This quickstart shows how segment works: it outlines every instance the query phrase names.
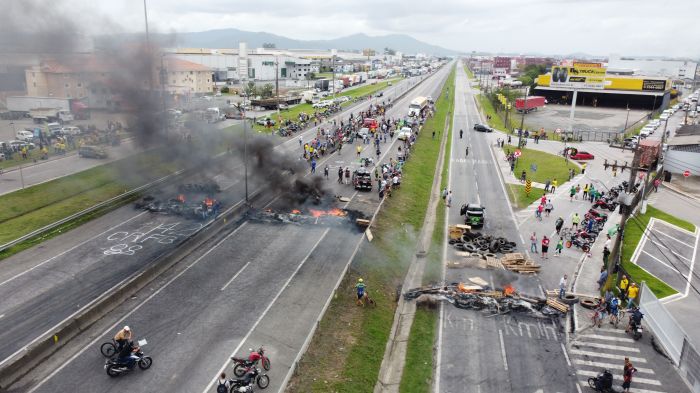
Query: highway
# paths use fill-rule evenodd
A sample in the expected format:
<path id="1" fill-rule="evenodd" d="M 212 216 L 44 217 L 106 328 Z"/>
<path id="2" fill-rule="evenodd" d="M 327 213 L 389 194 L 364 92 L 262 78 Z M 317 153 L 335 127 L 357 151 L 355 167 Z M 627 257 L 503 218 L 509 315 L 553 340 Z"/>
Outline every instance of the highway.
<path id="1" fill-rule="evenodd" d="M 52 391 L 99 392 L 115 389 L 139 392 L 166 391 L 196 392 L 213 390 L 210 383 L 222 368 L 231 369 L 227 362 L 232 354 L 244 355 L 247 348 L 265 344 L 273 363 L 270 391 L 278 391 L 327 300 L 358 247 L 363 236 L 351 225 L 344 227 L 315 225 L 299 226 L 246 221 L 231 224 L 227 233 L 222 233 L 187 257 L 173 270 L 135 295 L 133 303 L 120 307 L 107 315 L 97 324 L 107 329 L 86 332 L 83 336 L 95 339 L 78 346 L 62 349 L 53 359 L 70 359 L 57 368 L 49 367 L 37 371 L 15 385 L 30 391 Z M 153 369 L 111 380 L 102 369 L 103 359 L 99 352 L 99 344 L 109 339 L 121 324 L 129 324 L 139 336 L 149 340 L 145 351 L 155 359 Z M 109 270 L 103 267 L 130 266 L 146 263 L 147 255 L 158 252 L 159 246 L 140 250 L 133 255 L 110 255 L 110 262 L 103 259 L 104 250 L 86 244 L 63 254 L 65 264 L 78 249 L 102 259 L 102 274 L 118 283 L 119 270 Z M 327 184 L 332 193 L 349 197 L 351 201 L 340 206 L 372 214 L 380 203 L 376 191 L 358 194 L 348 185 L 337 184 L 333 175 Z M 445 67 L 396 103 L 387 116 L 403 117 L 410 101 L 415 95 L 436 95 L 447 75 L 449 67 Z M 331 175 L 338 166 L 360 166 L 353 152 L 344 151 L 344 156 L 330 155 L 321 160 L 317 166 L 331 165 Z M 242 197 L 241 174 L 229 173 L 224 180 L 233 182 L 226 192 L 229 207 Z M 48 272 L 62 265 L 55 258 L 17 278 Z M 277 152 L 289 154 L 300 148 L 295 136 L 278 146 Z M 256 205 L 277 207 L 276 195 L 264 191 Z M 396 143 L 382 145 L 383 161 L 395 156 Z M 75 293 L 61 303 L 67 305 L 88 301 L 89 297 Z M 137 218 L 111 231 L 126 232 L 138 230 Z M 398 83 L 384 98 L 391 96 L 406 87 Z M 9 325 L 21 316 L 10 315 L 0 320 Z M 83 271 L 79 269 L 70 280 L 84 280 Z M 55 287 L 54 297 L 62 297 L 66 288 Z M 374 156 L 374 149 L 366 149 L 362 156 Z M 310 140 L 315 130 L 305 132 L 305 140 Z M 103 241 L 106 233 L 97 237 L 95 241 Z M 153 220 L 152 214 L 145 214 L 146 219 Z"/>
<path id="2" fill-rule="evenodd" d="M 495 316 L 476 311 L 459 309 L 444 302 L 440 312 L 438 339 L 436 381 L 433 388 L 436 393 L 478 392 L 576 392 L 576 385 L 564 346 L 566 342 L 563 319 L 536 318 L 525 314 L 510 314 Z M 473 130 L 473 125 L 482 122 L 465 72 L 460 62 L 457 69 L 451 157 L 449 169 L 449 187 L 453 193 L 453 206 L 448 210 L 446 223 L 451 224 L 464 223 L 464 217 L 459 215 L 459 207 L 464 203 L 481 203 L 486 209 L 483 233 L 505 237 L 518 244 L 517 251 L 526 251 L 507 197 L 487 135 Z M 522 293 L 543 296 L 537 277 L 474 268 L 446 269 L 444 278 L 447 283 L 468 281 L 469 277 L 479 276 L 495 287 L 511 284 Z M 451 246 L 446 246 L 446 261 L 459 259 Z M 463 138 L 459 137 L 459 129 L 465 130 Z"/>

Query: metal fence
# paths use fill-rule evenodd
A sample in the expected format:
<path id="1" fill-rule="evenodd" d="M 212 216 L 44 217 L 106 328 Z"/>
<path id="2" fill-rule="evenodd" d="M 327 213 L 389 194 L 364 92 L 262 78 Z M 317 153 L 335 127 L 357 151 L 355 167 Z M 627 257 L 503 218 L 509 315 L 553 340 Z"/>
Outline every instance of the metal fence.
<path id="1" fill-rule="evenodd" d="M 700 393 L 700 355 L 692 344 L 685 338 L 683 342 L 683 348 L 682 350 L 679 368 L 682 376 L 692 388 L 693 392 Z"/>
<path id="2" fill-rule="evenodd" d="M 621 137 L 622 134 L 618 131 L 612 131 L 590 130 L 574 130 L 574 139 L 580 141 L 594 141 L 609 142 Z"/>
<path id="3" fill-rule="evenodd" d="M 673 317 L 659 300 L 643 282 L 641 288 L 639 302 L 640 308 L 644 314 L 644 320 L 659 342 L 676 365 L 680 365 L 681 354 L 685 338 L 685 334 Z"/>

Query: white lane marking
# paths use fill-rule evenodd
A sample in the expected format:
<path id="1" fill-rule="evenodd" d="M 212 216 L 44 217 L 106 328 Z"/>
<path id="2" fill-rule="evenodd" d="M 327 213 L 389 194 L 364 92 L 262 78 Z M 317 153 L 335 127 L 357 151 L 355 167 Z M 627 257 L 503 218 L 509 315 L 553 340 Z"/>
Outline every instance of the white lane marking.
<path id="1" fill-rule="evenodd" d="M 634 377 L 633 380 L 634 383 L 640 383 L 660 386 L 661 382 L 657 380 L 653 379 Z M 576 373 L 583 376 L 594 377 L 598 375 L 599 371 L 577 370 Z M 618 374 L 614 374 L 612 379 L 618 380 L 622 380 L 622 376 Z M 634 391 L 636 392 L 638 391 L 635 387 Z"/>
<path id="2" fill-rule="evenodd" d="M 569 367 L 572 365 L 569 357 L 565 346 L 564 343 L 561 343 L 561 347 L 564 355 L 565 357 L 566 362 Z"/>
<path id="3" fill-rule="evenodd" d="M 127 318 L 137 311 L 144 305 L 166 288 L 190 269 L 198 263 L 214 250 L 244 227 L 246 226 L 247 222 L 245 222 L 224 238 L 217 243 L 194 261 L 160 288 L 155 291 L 142 302 L 135 307 L 93 340 L 85 346 L 82 349 L 60 365 L 45 378 L 38 383 L 38 384 L 28 391 L 28 393 L 33 393 L 79 356 L 81 356 L 84 351 L 93 346 L 106 335 L 115 330 L 117 326 L 121 325 Z"/>
<path id="4" fill-rule="evenodd" d="M 1 314 L 0 317 L 0 319 L 4 317 L 5 315 L 6 314 Z"/>
<path id="5" fill-rule="evenodd" d="M 580 359 L 574 359 L 574 363 L 584 366 L 594 367 L 597 369 L 622 370 L 624 365 L 620 363 L 612 363 L 598 362 Z M 655 374 L 652 369 L 639 367 L 635 367 L 639 373 L 651 374 Z"/>
<path id="6" fill-rule="evenodd" d="M 249 265 L 251 262 L 252 261 L 248 261 L 229 281 L 219 290 L 223 291 L 243 272 Z"/>
<path id="7" fill-rule="evenodd" d="M 635 393 L 665 393 L 667 392 L 662 392 L 651 390 L 642 389 L 638 388 L 635 386 L 632 391 Z M 579 384 L 584 386 L 584 387 L 588 388 L 589 386 L 588 382 L 584 380 L 579 380 Z M 578 391 L 580 393 L 582 392 L 578 384 L 577 383 Z M 591 390 L 587 390 L 588 393 Z"/>
<path id="8" fill-rule="evenodd" d="M 684 245 L 690 248 L 694 248 L 693 245 L 689 244 L 674 237 L 660 230 L 656 230 L 655 233 L 656 234 L 661 234 Z"/>
<path id="9" fill-rule="evenodd" d="M 687 260 L 685 261 L 690 261 L 690 258 L 688 258 L 679 254 L 676 250 L 671 249 L 668 247 L 654 240 L 650 240 L 652 244 L 653 244 L 659 249 L 665 249 L 676 255 L 678 257 Z"/>
<path id="10" fill-rule="evenodd" d="M 501 349 L 501 353 L 504 367 L 505 371 L 508 371 L 508 367 L 504 342 L 503 337 L 502 330 L 499 329 L 499 337 Z"/>
<path id="11" fill-rule="evenodd" d="M 582 341 L 577 340 L 574 345 L 580 346 L 584 346 L 602 349 L 606 349 L 618 351 L 622 351 L 639 353 L 641 351 L 637 348 L 613 345 L 609 344 L 604 344 Z"/>
<path id="12" fill-rule="evenodd" d="M 435 373 L 434 393 L 440 393 L 441 364 L 442 348 L 442 339 L 443 335 L 442 332 L 444 328 L 444 302 L 440 302 L 440 312 L 439 325 L 437 345 L 437 352 L 436 357 L 437 357 Z M 443 280 L 444 282 L 444 275 Z"/>
<path id="13" fill-rule="evenodd" d="M 686 274 L 682 273 L 676 268 L 664 262 L 655 256 L 651 254 L 645 250 L 642 250 L 642 253 L 653 259 L 667 268 L 677 273 L 686 279 L 688 278 Z M 636 260 L 635 264 L 639 265 L 639 259 Z M 678 256 L 680 255 L 675 255 Z"/>
<path id="14" fill-rule="evenodd" d="M 298 272 L 313 253 L 317 247 L 329 232 L 331 228 L 326 228 L 326 229 L 305 257 L 286 281 L 272 300 L 267 306 L 247 333 L 241 340 L 239 344 L 227 358 L 225 362 L 203 391 L 203 393 L 207 393 L 217 381 L 218 377 L 225 369 L 229 365 L 231 357 L 235 356 L 235 355 L 245 343 L 256 328 L 276 302 L 277 300 L 289 285 Z"/>
<path id="15" fill-rule="evenodd" d="M 594 334 L 588 334 L 579 336 L 581 338 L 588 339 L 592 339 L 605 340 L 619 342 L 632 343 L 636 342 L 633 339 L 629 338 L 618 337 L 606 336 Z"/>
<path id="16" fill-rule="evenodd" d="M 50 258 L 28 269 L 23 271 L 8 279 L 0 283 L 0 287 L 1 286 L 32 271 L 57 258 L 67 253 L 72 251 L 88 242 L 93 240 L 118 227 L 129 222 L 130 221 L 143 215 L 149 212 L 144 211 L 122 222 L 117 224 L 98 234 Z"/>
<path id="17" fill-rule="evenodd" d="M 605 358 L 609 359 L 613 359 L 623 361 L 627 356 L 632 362 L 643 363 L 647 363 L 647 360 L 644 358 L 625 355 L 619 355 L 600 352 L 594 352 L 576 349 L 572 349 L 568 352 L 573 355 L 574 355 Z"/>

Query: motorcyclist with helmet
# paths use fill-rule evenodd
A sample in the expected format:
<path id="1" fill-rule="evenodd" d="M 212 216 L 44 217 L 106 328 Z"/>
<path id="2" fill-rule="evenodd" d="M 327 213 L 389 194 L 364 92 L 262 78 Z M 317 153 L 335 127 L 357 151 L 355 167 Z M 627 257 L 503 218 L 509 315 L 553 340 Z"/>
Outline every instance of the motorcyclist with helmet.
<path id="1" fill-rule="evenodd" d="M 355 286 L 357 293 L 357 305 L 363 305 L 363 299 L 365 295 L 366 285 L 364 284 L 364 280 L 361 278 L 359 278 Z"/>
<path id="2" fill-rule="evenodd" d="M 133 341 L 129 339 L 124 342 L 121 349 L 118 353 L 118 362 L 123 365 L 130 369 L 133 368 L 136 363 L 140 358 L 134 354 L 139 351 L 141 347 L 134 345 Z"/>
<path id="3" fill-rule="evenodd" d="M 119 331 L 118 331 L 114 337 L 114 341 L 118 344 L 116 350 L 119 354 L 126 343 L 132 339 L 132 333 L 129 327 L 130 326 L 125 326 Z"/>

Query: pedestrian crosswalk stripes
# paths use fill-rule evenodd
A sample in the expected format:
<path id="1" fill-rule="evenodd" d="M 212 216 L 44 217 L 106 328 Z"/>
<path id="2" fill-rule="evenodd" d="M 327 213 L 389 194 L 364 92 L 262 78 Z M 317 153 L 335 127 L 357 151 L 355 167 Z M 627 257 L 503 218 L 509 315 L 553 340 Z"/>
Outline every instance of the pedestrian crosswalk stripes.
<path id="1" fill-rule="evenodd" d="M 623 363 L 618 363 L 612 364 L 614 363 L 597 362 L 580 359 L 574 359 L 573 363 L 585 366 L 589 366 L 611 370 L 617 370 L 621 371 L 623 368 Z M 635 366 L 639 373 L 644 374 L 654 374 L 654 371 L 652 369 L 640 367 Z"/>
<path id="2" fill-rule="evenodd" d="M 664 385 L 653 368 L 653 364 L 641 355 L 640 349 L 636 346 L 635 341 L 627 336 L 623 329 L 615 329 L 611 326 L 605 326 L 601 328 L 592 328 L 579 335 L 570 343 L 569 356 L 574 367 L 583 390 L 588 389 L 588 377 L 596 377 L 604 370 L 610 370 L 613 375 L 614 385 L 619 388 L 623 380 L 622 372 L 625 358 L 629 358 L 637 370 L 632 379 L 631 391 L 638 393 L 664 393 L 658 390 Z"/>
<path id="3" fill-rule="evenodd" d="M 628 352 L 633 352 L 637 353 L 641 351 L 638 348 L 621 346 L 607 344 L 603 344 L 595 342 L 585 341 L 576 341 L 576 345 L 580 346 L 584 346 L 602 349 L 606 349 L 617 350 Z"/>
<path id="4" fill-rule="evenodd" d="M 639 377 L 635 376 L 632 381 L 636 384 L 647 384 L 660 386 L 661 382 L 657 380 Z M 580 375 L 590 377 L 594 377 L 598 375 L 600 371 L 577 370 L 577 374 Z M 622 377 L 621 373 L 613 373 L 613 379 L 616 380 L 622 381 Z"/>
<path id="5" fill-rule="evenodd" d="M 600 357 L 608 359 L 613 359 L 621 361 L 624 361 L 625 357 L 627 357 L 634 363 L 646 363 L 646 359 L 632 356 L 624 355 L 611 354 L 599 352 L 595 352 L 572 349 L 568 351 L 571 353 L 569 354 L 576 355 L 594 357 Z"/>
<path id="6" fill-rule="evenodd" d="M 632 343 L 636 342 L 633 339 L 624 337 L 617 337 L 593 334 L 589 335 L 588 334 L 586 335 L 578 336 L 582 339 L 597 339 L 601 340 L 618 342 L 627 343 Z"/>
<path id="7" fill-rule="evenodd" d="M 631 390 L 632 392 L 637 393 L 666 393 L 661 391 L 644 389 L 634 388 L 635 389 Z M 581 386 L 587 387 L 589 386 L 587 380 L 581 380 L 578 382 L 582 385 Z"/>

